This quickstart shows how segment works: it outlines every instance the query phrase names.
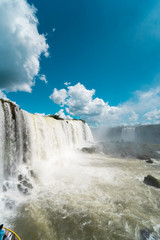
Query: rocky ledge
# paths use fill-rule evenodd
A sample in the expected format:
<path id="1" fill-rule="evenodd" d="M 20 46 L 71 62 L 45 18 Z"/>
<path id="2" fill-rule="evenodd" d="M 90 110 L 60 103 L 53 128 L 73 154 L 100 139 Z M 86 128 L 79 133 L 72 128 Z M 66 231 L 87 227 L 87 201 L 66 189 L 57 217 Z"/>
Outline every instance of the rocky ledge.
<path id="1" fill-rule="evenodd" d="M 95 147 L 85 147 L 81 149 L 82 152 L 92 154 L 97 152 L 97 148 Z"/>
<path id="2" fill-rule="evenodd" d="M 156 188 L 160 188 L 160 180 L 159 180 L 154 177 L 150 175 L 149 175 L 145 177 L 143 182 L 147 185 L 152 186 Z"/>

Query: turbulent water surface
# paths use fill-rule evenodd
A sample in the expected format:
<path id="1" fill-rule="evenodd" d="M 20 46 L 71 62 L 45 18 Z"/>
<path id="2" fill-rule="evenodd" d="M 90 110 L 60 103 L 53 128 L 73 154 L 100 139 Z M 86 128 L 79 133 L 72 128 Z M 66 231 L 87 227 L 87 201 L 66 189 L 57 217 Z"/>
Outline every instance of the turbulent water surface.
<path id="1" fill-rule="evenodd" d="M 58 121 L 54 119 L 29 114 L 17 108 L 5 102 L 0 104 L 0 120 L 1 124 L 0 137 L 1 142 L 0 151 L 0 176 L 2 185 L 2 189 L 0 195 L 0 219 L 7 226 L 13 229 L 20 235 L 23 240 L 83 240 L 89 240 L 94 239 L 103 240 L 107 240 L 115 239 L 119 240 L 146 239 L 160 239 L 160 190 L 147 186 L 143 182 L 144 176 L 151 174 L 158 178 L 159 175 L 160 165 L 157 160 L 151 166 L 145 162 L 134 159 L 125 159 L 111 158 L 101 154 L 91 154 L 81 153 L 80 149 L 93 141 L 90 130 L 87 125 L 80 121 Z"/>

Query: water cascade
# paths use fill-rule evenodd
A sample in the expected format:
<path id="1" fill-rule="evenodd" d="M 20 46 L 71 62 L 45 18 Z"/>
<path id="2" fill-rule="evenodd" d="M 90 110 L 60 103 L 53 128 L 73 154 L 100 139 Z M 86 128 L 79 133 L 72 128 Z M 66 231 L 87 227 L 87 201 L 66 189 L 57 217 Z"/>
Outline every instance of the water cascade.
<path id="1" fill-rule="evenodd" d="M 57 120 L 51 117 L 44 116 L 31 114 L 21 109 L 16 105 L 11 102 L 1 100 L 0 103 L 0 143 L 1 141 L 0 150 L 0 175 L 1 183 L 3 182 L 2 179 L 8 179 L 15 176 L 19 174 L 18 170 L 20 167 L 25 166 L 32 168 L 32 165 L 40 161 L 45 161 L 54 160 L 58 154 L 72 148 L 79 148 L 79 149 L 94 141 L 90 130 L 87 124 L 82 121 L 70 120 Z"/>
<path id="2" fill-rule="evenodd" d="M 124 127 L 122 128 L 121 139 L 125 142 L 134 142 L 135 140 L 135 127 Z"/>

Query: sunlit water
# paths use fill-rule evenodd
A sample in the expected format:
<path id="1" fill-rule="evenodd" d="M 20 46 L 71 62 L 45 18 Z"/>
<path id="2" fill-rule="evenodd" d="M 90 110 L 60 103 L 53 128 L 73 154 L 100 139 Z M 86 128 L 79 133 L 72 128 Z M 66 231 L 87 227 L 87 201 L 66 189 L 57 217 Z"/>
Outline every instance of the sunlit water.
<path id="1" fill-rule="evenodd" d="M 147 164 L 146 162 L 133 159 L 115 159 L 100 155 L 89 155 L 75 152 L 67 156 L 61 156 L 61 160 L 52 166 L 51 162 L 39 166 L 38 172 L 40 173 L 34 188 L 29 196 L 23 196 L 17 192 L 11 194 L 5 197 L 11 200 L 12 210 L 6 206 L 6 210 L 1 215 L 1 220 L 4 216 L 5 222 L 14 228 L 24 240 L 40 240 L 89 239 L 109 240 L 114 239 L 120 240 L 123 239 L 140 239 L 140 231 L 146 228 L 154 232 L 149 239 L 160 239 L 160 190 L 147 186 L 143 182 L 144 176 L 151 174 L 158 178 L 160 167 L 158 162 L 152 165 Z"/>

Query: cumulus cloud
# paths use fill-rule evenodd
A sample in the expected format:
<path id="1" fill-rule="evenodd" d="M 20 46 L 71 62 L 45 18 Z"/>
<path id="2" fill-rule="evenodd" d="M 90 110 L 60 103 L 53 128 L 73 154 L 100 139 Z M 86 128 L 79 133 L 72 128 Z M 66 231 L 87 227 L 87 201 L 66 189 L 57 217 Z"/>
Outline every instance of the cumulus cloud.
<path id="1" fill-rule="evenodd" d="M 64 106 L 65 102 L 65 100 L 67 97 L 67 91 L 65 89 L 57 90 L 55 87 L 54 90 L 52 94 L 50 95 L 50 99 L 54 100 L 52 101 L 59 105 Z"/>
<path id="2" fill-rule="evenodd" d="M 66 119 L 74 119 L 69 115 L 67 115 L 65 114 L 63 109 L 61 109 L 56 113 L 54 114 L 57 115 L 61 118 Z"/>
<path id="3" fill-rule="evenodd" d="M 135 125 L 140 123 L 142 124 L 157 123 L 160 119 L 160 87 L 152 88 L 147 91 L 136 91 L 131 99 L 118 106 L 111 106 L 106 102 L 102 99 L 95 97 L 95 89 L 89 90 L 83 85 L 79 83 L 75 85 L 67 87 L 67 90 L 63 89 L 58 90 L 55 88 L 50 98 L 56 103 L 64 107 L 59 112 L 63 118 L 64 110 L 68 114 L 75 117 L 79 117 L 87 121 L 91 125 L 98 125 L 102 124 L 110 126 L 121 125 Z M 153 106 L 157 108 L 153 111 Z"/>
<path id="4" fill-rule="evenodd" d="M 35 82 L 35 78 L 38 74 L 40 69 L 40 57 L 42 53 L 47 57 L 48 55 L 48 46 L 46 42 L 45 36 L 39 33 L 37 27 L 38 23 L 38 19 L 36 17 L 36 11 L 35 7 L 28 4 L 26 0 L 1 0 L 0 3 L 0 67 L 0 88 L 9 90 L 10 91 L 17 91 L 17 90 L 30 92 L 32 87 Z"/>
<path id="5" fill-rule="evenodd" d="M 90 107 L 91 104 L 93 108 L 94 106 L 92 104 L 92 96 L 94 95 L 95 91 L 94 89 L 90 90 L 88 90 L 81 84 L 79 83 L 74 86 L 69 86 L 68 89 L 68 93 L 67 91 L 68 98 L 66 102 L 67 107 L 68 105 L 67 112 L 74 116 L 77 115 L 79 115 L 78 116 L 83 114 L 83 115 L 87 114 L 87 116 L 89 112 L 91 113 L 92 111 Z"/>
<path id="6" fill-rule="evenodd" d="M 84 85 L 83 85 L 79 83 L 75 85 L 67 87 L 67 91 L 64 89 L 59 90 L 55 89 L 50 97 L 54 102 L 60 105 L 65 107 L 65 111 L 70 115 L 74 116 L 78 116 L 88 121 L 90 124 L 99 123 L 101 122 L 103 118 L 105 118 L 106 113 L 113 115 L 113 112 L 117 112 L 118 108 L 114 107 L 111 107 L 101 99 L 99 98 L 93 98 L 95 91 L 94 89 L 90 90 L 86 89 Z"/>

